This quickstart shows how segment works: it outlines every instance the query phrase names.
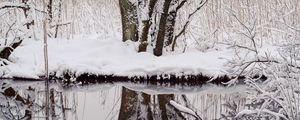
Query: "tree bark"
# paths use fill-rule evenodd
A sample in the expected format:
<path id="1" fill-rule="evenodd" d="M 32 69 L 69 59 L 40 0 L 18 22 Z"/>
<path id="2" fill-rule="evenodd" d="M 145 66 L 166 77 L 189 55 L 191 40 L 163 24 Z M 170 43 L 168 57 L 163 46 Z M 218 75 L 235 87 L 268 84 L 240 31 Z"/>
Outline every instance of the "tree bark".
<path id="1" fill-rule="evenodd" d="M 58 15 L 58 19 L 61 19 L 62 5 L 62 0 L 59 1 L 59 4 L 58 8 L 59 6 L 58 10 L 59 8 Z M 58 36 L 58 30 L 59 26 L 57 22 L 57 25 L 55 27 L 55 33 L 54 38 L 57 38 Z"/>
<path id="2" fill-rule="evenodd" d="M 156 44 L 154 50 L 154 55 L 157 56 L 161 56 L 163 51 L 163 46 L 166 33 L 166 26 L 168 14 L 168 9 L 169 11 L 170 5 L 172 0 L 165 0 L 163 7 L 163 11 L 161 15 L 159 26 L 158 34 Z"/>
<path id="3" fill-rule="evenodd" d="M 149 30 L 152 24 L 152 17 L 154 10 L 155 5 L 157 2 L 157 0 L 150 0 L 149 5 L 148 20 L 144 21 L 143 22 L 144 25 L 141 37 L 139 48 L 138 52 L 146 52 L 146 51 L 148 44 L 148 38 Z"/>
<path id="4" fill-rule="evenodd" d="M 22 3 L 24 3 L 26 7 L 22 7 L 22 9 L 24 13 L 25 18 L 29 17 L 28 16 L 28 12 L 30 8 L 28 4 L 28 0 L 22 0 Z M 25 24 L 28 30 L 29 28 L 30 30 L 30 26 L 33 25 L 34 25 L 34 20 L 33 20 L 29 22 L 28 22 Z"/>
<path id="5" fill-rule="evenodd" d="M 166 27 L 166 39 L 165 46 L 169 46 L 173 41 L 174 35 L 174 30 L 176 21 L 177 13 L 177 9 L 172 9 L 174 10 L 170 10 L 170 11 L 167 18 Z M 171 5 L 172 6 L 176 5 L 178 1 L 179 0 L 172 0 Z"/>
<path id="6" fill-rule="evenodd" d="M 50 98 L 51 102 L 50 100 L 51 104 L 51 111 L 52 119 L 56 119 L 55 106 L 56 106 L 55 99 L 55 90 L 52 88 L 50 91 Z"/>
<path id="7" fill-rule="evenodd" d="M 48 14 L 49 18 L 47 19 L 49 19 L 49 23 L 51 23 L 53 18 L 52 8 L 53 4 L 53 0 L 49 0 L 47 7 Z"/>
<path id="8" fill-rule="evenodd" d="M 133 4 L 135 3 L 131 3 L 130 0 L 119 0 L 119 4 L 121 13 L 122 25 L 123 38 L 123 42 L 128 41 L 126 40 L 138 41 L 138 22 L 137 13 L 137 9 L 136 5 Z"/>
<path id="9" fill-rule="evenodd" d="M 138 92 L 133 90 L 127 89 L 129 88 L 122 87 L 121 105 L 119 115 L 119 120 L 126 120 L 131 119 L 142 120 L 146 119 L 151 120 L 153 120 L 152 111 L 151 113 L 150 104 L 150 98 L 151 96 L 147 94 L 142 92 Z M 146 112 L 147 115 L 145 116 L 142 114 Z M 144 108 L 145 107 L 147 108 Z"/>
<path id="10" fill-rule="evenodd" d="M 174 100 L 174 94 L 162 94 L 158 95 L 158 100 L 159 108 L 161 112 L 161 119 L 164 120 L 168 120 L 167 110 L 166 106 L 169 102 L 170 100 Z"/>

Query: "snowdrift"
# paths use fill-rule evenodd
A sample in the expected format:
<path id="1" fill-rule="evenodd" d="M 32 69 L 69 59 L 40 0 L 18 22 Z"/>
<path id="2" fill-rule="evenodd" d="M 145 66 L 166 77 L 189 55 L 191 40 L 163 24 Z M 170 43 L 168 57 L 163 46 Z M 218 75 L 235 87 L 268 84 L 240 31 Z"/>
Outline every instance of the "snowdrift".
<path id="1" fill-rule="evenodd" d="M 220 51 L 201 52 L 194 49 L 188 48 L 185 53 L 175 53 L 169 54 L 159 57 L 152 55 L 152 53 L 136 53 L 137 45 L 132 42 L 121 42 L 120 37 L 103 37 L 96 35 L 81 35 L 68 40 L 66 39 L 50 39 L 48 44 L 49 52 L 49 70 L 51 75 L 58 78 L 65 78 L 67 73 L 68 79 L 76 78 L 82 75 L 89 76 L 91 75 L 96 76 L 126 77 L 131 78 L 155 76 L 159 78 L 163 78 L 178 77 L 189 75 L 204 75 L 210 78 L 226 75 L 223 72 L 226 61 L 224 58 L 230 58 L 230 51 L 226 50 Z M 13 62 L 9 65 L 1 67 L 2 77 L 9 78 L 33 78 L 37 79 L 42 77 L 44 73 L 43 43 L 42 40 L 36 40 L 28 39 L 18 48 L 14 52 L 10 59 Z"/>

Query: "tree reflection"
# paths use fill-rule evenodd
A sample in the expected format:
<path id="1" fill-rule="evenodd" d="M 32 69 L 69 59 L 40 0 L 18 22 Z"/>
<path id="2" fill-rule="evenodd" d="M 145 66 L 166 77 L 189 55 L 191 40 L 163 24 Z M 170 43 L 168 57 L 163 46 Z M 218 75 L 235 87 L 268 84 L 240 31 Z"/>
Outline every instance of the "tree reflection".
<path id="1" fill-rule="evenodd" d="M 185 118 L 180 111 L 171 106 L 169 102 L 175 99 L 175 95 L 173 94 L 166 94 L 150 95 L 143 92 L 131 90 L 125 87 L 122 87 L 122 94 L 121 105 L 119 115 L 119 120 L 129 120 L 127 119 L 134 120 L 151 120 L 156 119 L 154 120 L 160 119 L 164 120 L 173 119 L 180 120 Z"/>
<path id="2" fill-rule="evenodd" d="M 1 86 L 1 90 L 0 97 L 1 101 L 0 106 L 1 111 L 0 116 L 4 117 L 5 119 L 14 120 L 20 120 L 18 119 L 26 120 L 30 120 L 32 117 L 32 110 L 29 109 L 33 106 L 34 106 L 33 102 L 34 103 L 30 96 L 25 97 L 20 95 L 15 89 L 11 87 L 6 83 L 2 83 Z M 30 87 L 27 90 L 28 94 L 29 93 L 35 90 Z"/>
<path id="3" fill-rule="evenodd" d="M 122 120 L 183 120 L 188 119 L 197 120 L 201 119 L 205 120 L 218 119 L 234 119 L 235 114 L 245 106 L 245 98 L 232 94 L 212 94 L 206 93 L 204 94 L 194 93 L 189 94 L 173 93 L 168 94 L 164 93 L 149 93 L 142 90 L 136 90 L 126 87 L 117 85 L 108 89 L 98 89 L 94 92 L 84 91 L 80 91 L 77 89 L 70 89 L 58 91 L 52 86 L 49 91 L 49 96 L 50 118 L 57 120 L 77 120 L 78 118 L 83 119 L 100 119 L 110 118 Z M 0 82 L 0 119 L 9 120 L 19 120 L 44 119 L 46 118 L 45 107 L 45 91 L 43 85 L 29 85 L 25 87 L 19 87 L 15 85 L 3 82 Z M 187 113 L 173 106 L 170 102 L 171 100 L 197 113 L 196 115 Z M 116 97 L 108 97 L 98 92 L 111 93 L 117 91 Z M 85 101 L 83 101 L 84 97 L 82 94 L 89 94 L 90 97 Z M 92 112 L 91 116 L 83 116 L 84 112 Z M 94 98 L 100 99 L 102 100 L 89 100 Z M 103 100 L 108 101 L 104 105 Z M 87 111 L 83 110 L 85 108 L 89 109 Z M 110 113 L 109 110 L 115 111 Z M 97 113 L 102 113 L 98 115 Z"/>
<path id="4" fill-rule="evenodd" d="M 19 88 L 15 86 L 5 82 L 1 82 L 3 83 L 0 83 L 1 87 L 0 92 L 0 119 L 13 120 L 29 120 L 39 118 L 43 119 L 46 118 L 45 111 L 45 92 L 44 90 L 39 88 L 41 86 L 34 86 L 38 88 L 34 88 L 31 86 L 27 86 L 27 88 Z M 50 111 L 52 120 L 53 119 L 61 119 L 66 120 L 65 116 L 65 110 L 68 109 L 64 107 L 64 100 L 63 93 L 55 90 L 52 88 L 50 91 L 50 101 L 51 107 Z"/>

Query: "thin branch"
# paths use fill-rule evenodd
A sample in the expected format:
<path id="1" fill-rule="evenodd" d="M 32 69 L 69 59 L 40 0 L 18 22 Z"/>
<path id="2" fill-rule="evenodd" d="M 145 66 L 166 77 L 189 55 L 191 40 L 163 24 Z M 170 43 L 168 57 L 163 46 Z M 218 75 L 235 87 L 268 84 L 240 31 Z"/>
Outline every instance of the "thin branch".
<path id="1" fill-rule="evenodd" d="M 172 44 L 172 51 L 176 50 L 175 49 L 176 42 L 179 37 L 184 34 L 190 22 L 189 19 L 197 13 L 197 11 L 198 11 L 206 4 L 208 0 L 205 0 L 203 3 L 203 0 L 198 4 L 200 4 L 199 8 L 198 6 L 196 10 L 189 14 L 188 19 L 188 20 L 184 25 L 184 26 L 180 32 L 175 36 Z M 178 8 L 179 10 L 186 2 L 186 0 L 182 1 L 178 7 L 176 9 Z"/>
<path id="2" fill-rule="evenodd" d="M 245 70 L 246 69 L 251 65 L 257 63 L 273 63 L 280 64 L 280 62 L 275 60 L 253 60 L 255 61 L 250 61 L 242 63 L 241 67 L 242 66 L 246 65 L 245 68 L 244 66 L 242 70 L 237 77 L 240 77 L 241 75 Z M 292 68 L 300 69 L 300 66 L 293 65 L 291 64 L 286 64 L 290 67 L 294 67 Z"/>
<path id="3" fill-rule="evenodd" d="M 52 24 L 50 28 L 58 27 L 67 25 L 71 24 L 71 22 L 68 22 L 64 23 L 60 23 L 53 25 Z"/>
<path id="4" fill-rule="evenodd" d="M 254 52 L 258 52 L 257 51 L 245 46 L 237 45 L 235 44 L 231 47 L 236 47 L 249 50 Z"/>
<path id="5" fill-rule="evenodd" d="M 47 12 L 42 10 L 40 10 L 36 8 L 33 9 L 36 10 L 38 12 L 42 13 L 47 14 Z"/>
<path id="6" fill-rule="evenodd" d="M 0 8 L 1 9 L 16 8 L 20 9 L 27 10 L 31 9 L 32 7 L 31 7 L 28 5 L 23 4 L 25 5 L 10 4 L 6 4 L 8 5 L 2 5 Z M 33 7 L 34 10 L 35 10 L 42 13 L 46 14 L 48 13 L 42 10 L 40 10 L 38 9 Z"/>
<path id="7" fill-rule="evenodd" d="M 244 28 L 246 29 L 249 35 L 246 34 L 242 32 L 242 34 L 249 38 L 250 39 L 252 43 L 254 48 L 254 51 L 257 55 L 258 53 L 257 48 L 255 40 L 256 32 L 253 33 L 254 30 L 256 25 L 256 18 L 254 22 L 254 23 L 251 28 L 247 26 L 238 18 L 237 17 L 236 15 L 232 13 L 232 15 L 243 27 Z"/>
<path id="8" fill-rule="evenodd" d="M 287 24 L 286 22 L 280 22 L 283 23 L 285 25 L 289 28 L 298 32 L 300 32 L 300 29 Z"/>
<path id="9" fill-rule="evenodd" d="M 232 16 L 245 28 L 249 34 L 250 36 L 252 32 L 251 31 L 248 26 L 247 26 L 239 19 L 238 19 L 236 15 L 232 13 Z"/>
<path id="10" fill-rule="evenodd" d="M 185 33 L 186 30 L 189 23 L 189 21 L 187 21 L 184 26 L 183 29 L 179 32 L 180 33 L 176 35 L 173 41 L 172 47 L 172 51 L 176 50 L 175 49 L 176 42 L 179 37 L 184 33 Z"/>
<path id="11" fill-rule="evenodd" d="M 190 14 L 189 15 L 188 19 L 189 19 L 198 11 L 208 2 L 208 0 L 204 0 L 206 1 L 204 3 L 203 0 L 200 2 L 200 5 L 195 11 Z"/>
<path id="12" fill-rule="evenodd" d="M 9 27 L 5 35 L 6 36 L 4 45 L 6 46 L 7 44 L 7 40 L 9 32 L 13 29 L 11 28 L 16 24 L 16 20 L 14 23 L 10 25 L 9 23 L 8 25 Z"/>
<path id="13" fill-rule="evenodd" d="M 185 0 L 181 1 L 181 3 L 176 7 L 176 11 L 177 11 L 184 6 L 184 5 L 187 1 L 188 0 Z"/>
<path id="14" fill-rule="evenodd" d="M 16 8 L 29 10 L 29 7 L 24 5 L 4 5 L 0 7 L 0 9 L 11 8 Z"/>

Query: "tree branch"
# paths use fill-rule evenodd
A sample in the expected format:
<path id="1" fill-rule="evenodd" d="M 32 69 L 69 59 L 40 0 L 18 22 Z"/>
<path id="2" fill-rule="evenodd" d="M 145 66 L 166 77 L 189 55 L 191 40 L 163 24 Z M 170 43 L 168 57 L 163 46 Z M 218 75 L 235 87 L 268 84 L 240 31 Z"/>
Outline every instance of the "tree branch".
<path id="1" fill-rule="evenodd" d="M 4 5 L 0 6 L 0 9 L 11 8 L 16 8 L 29 10 L 29 7 L 25 5 L 20 5 L 14 4 L 16 5 L 10 4 L 6 4 L 8 5 Z"/>
<path id="2" fill-rule="evenodd" d="M 203 3 L 203 0 L 200 2 L 200 5 L 195 11 L 190 14 L 189 15 L 188 19 L 189 19 L 198 11 L 209 1 L 207 0 L 205 0 Z"/>
<path id="3" fill-rule="evenodd" d="M 189 14 L 188 19 L 189 20 L 185 23 L 183 28 L 182 29 L 175 37 L 172 44 L 172 51 L 176 50 L 175 49 L 176 42 L 179 37 L 184 34 L 190 22 L 189 18 L 190 19 L 193 15 L 196 15 L 194 14 L 198 12 L 196 11 L 198 11 L 206 4 L 208 0 L 203 1 L 203 0 L 199 3 L 200 5 L 200 6 L 196 8 L 196 10 Z M 177 10 L 181 8 L 187 1 L 185 0 L 183 0 L 176 9 Z"/>
<path id="4" fill-rule="evenodd" d="M 180 33 L 176 35 L 173 41 L 172 46 L 172 51 L 176 50 L 175 49 L 176 42 L 179 37 L 184 33 L 185 33 L 186 30 L 190 21 L 187 21 L 184 26 L 183 29 L 179 32 Z"/>
<path id="5" fill-rule="evenodd" d="M 181 7 L 185 6 L 184 5 L 187 1 L 188 0 L 185 0 L 181 1 L 181 3 L 176 7 L 176 11 L 178 11 Z"/>

